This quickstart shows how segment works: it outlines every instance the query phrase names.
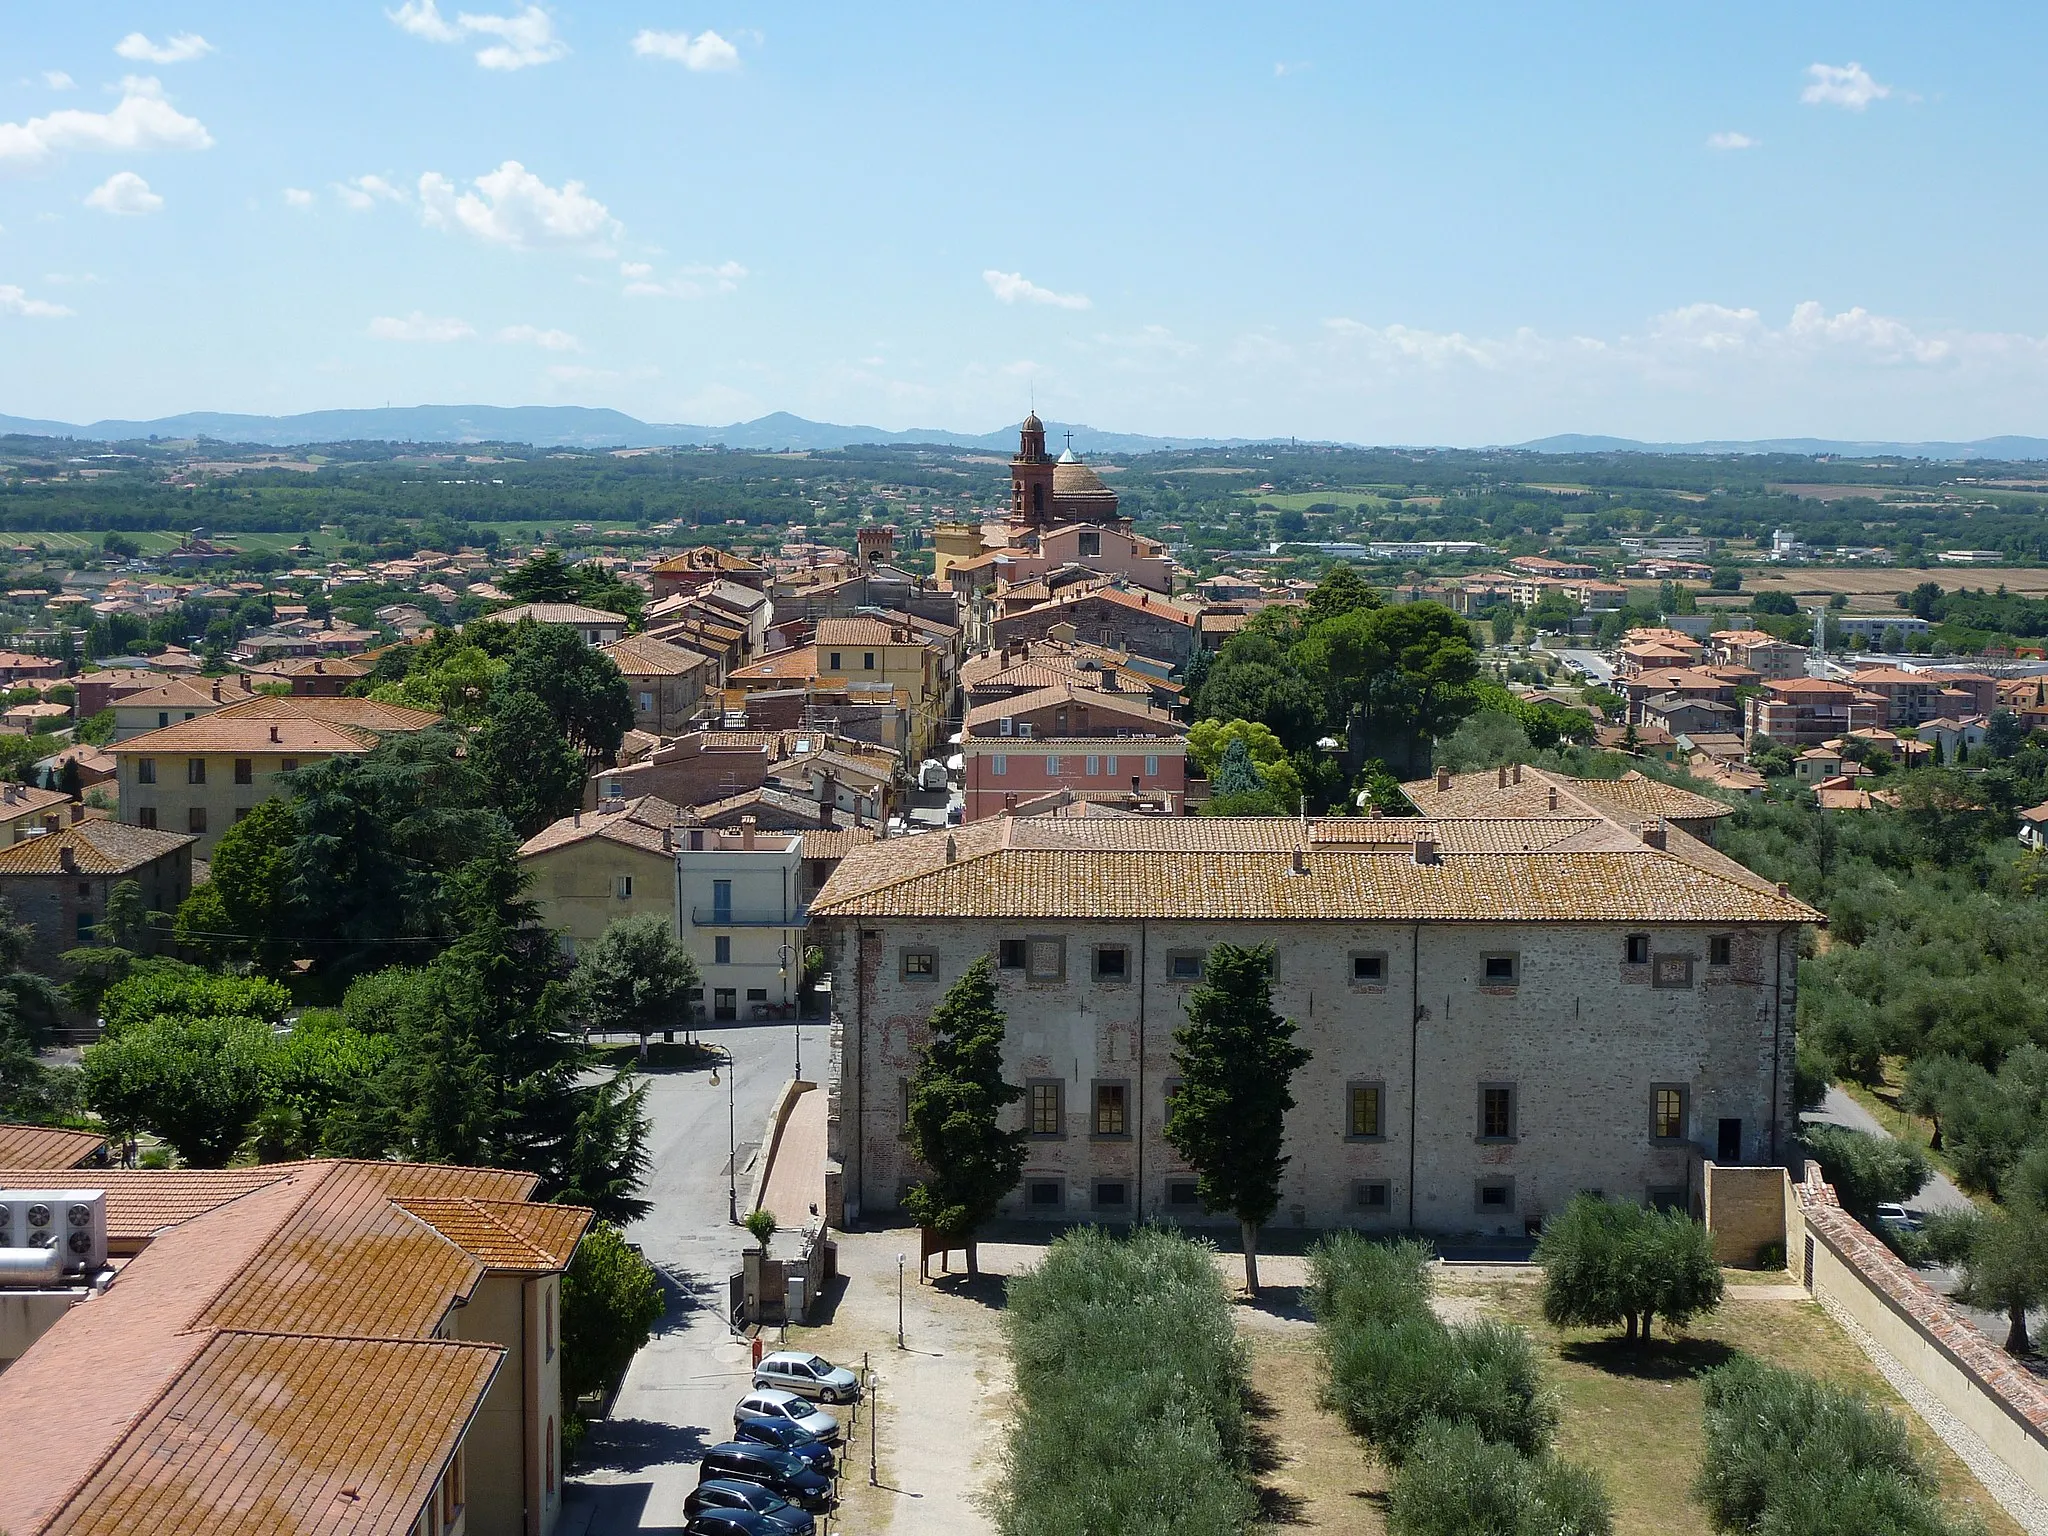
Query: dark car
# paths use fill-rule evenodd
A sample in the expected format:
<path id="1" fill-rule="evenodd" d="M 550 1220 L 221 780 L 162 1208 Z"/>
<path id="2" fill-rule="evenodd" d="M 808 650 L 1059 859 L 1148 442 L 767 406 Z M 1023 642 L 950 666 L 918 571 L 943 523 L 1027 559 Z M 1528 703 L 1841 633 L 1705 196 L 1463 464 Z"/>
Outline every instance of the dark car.
<path id="1" fill-rule="evenodd" d="M 689 1520 L 684 1528 L 685 1536 L 782 1536 L 782 1528 L 772 1524 L 765 1517 L 740 1509 L 710 1509 Z"/>
<path id="2" fill-rule="evenodd" d="M 758 1522 L 758 1529 L 770 1536 L 812 1536 L 816 1523 L 814 1517 L 759 1484 L 723 1479 L 713 1479 L 699 1484 L 686 1499 L 685 1514 L 695 1531 L 700 1516 L 750 1516 Z"/>
<path id="3" fill-rule="evenodd" d="M 731 1480 L 760 1484 L 779 1496 L 817 1514 L 831 1508 L 831 1481 L 794 1454 L 759 1443 L 731 1441 L 714 1445 L 705 1452 L 700 1467 L 700 1482 Z"/>
<path id="4" fill-rule="evenodd" d="M 769 1445 L 801 1457 L 817 1471 L 829 1477 L 836 1471 L 836 1458 L 830 1446 L 800 1426 L 788 1421 L 760 1420 L 743 1420 L 735 1425 L 735 1440 Z"/>

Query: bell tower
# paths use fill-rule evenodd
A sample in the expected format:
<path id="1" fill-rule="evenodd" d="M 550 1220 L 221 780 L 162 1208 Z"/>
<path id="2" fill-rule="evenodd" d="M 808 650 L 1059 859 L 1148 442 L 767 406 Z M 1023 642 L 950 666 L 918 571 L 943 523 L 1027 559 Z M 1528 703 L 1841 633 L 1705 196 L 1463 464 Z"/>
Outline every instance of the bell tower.
<path id="1" fill-rule="evenodd" d="M 1045 427 L 1033 410 L 1024 420 L 1020 429 L 1020 447 L 1011 464 L 1012 498 L 1011 523 L 1041 528 L 1052 521 L 1054 465 L 1046 450 Z"/>

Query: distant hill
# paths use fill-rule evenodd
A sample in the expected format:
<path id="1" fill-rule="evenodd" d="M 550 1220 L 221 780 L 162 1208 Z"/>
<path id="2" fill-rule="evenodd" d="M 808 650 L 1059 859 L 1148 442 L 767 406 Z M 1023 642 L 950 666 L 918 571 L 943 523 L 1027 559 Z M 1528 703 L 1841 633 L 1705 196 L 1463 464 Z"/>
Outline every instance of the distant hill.
<path id="1" fill-rule="evenodd" d="M 1513 445 L 1518 450 L 1549 454 L 1574 454 L 1628 452 L 1671 454 L 1749 454 L 1838 455 L 1851 458 L 1890 457 L 1939 459 L 2048 460 L 2048 439 L 2025 436 L 2001 436 L 1966 442 L 1897 442 L 1837 440 L 1810 438 L 1710 441 L 1683 443 L 1642 441 L 1616 437 L 1574 434 L 1562 434 Z"/>
<path id="2" fill-rule="evenodd" d="M 784 412 L 722 427 L 647 423 L 615 410 L 568 406 L 441 406 L 425 405 L 268 416 L 194 412 L 150 420 L 108 420 L 73 424 L 0 415 L 0 434 L 78 438 L 97 442 L 207 437 L 231 443 L 281 447 L 314 443 L 357 441 L 460 444 L 491 441 L 574 448 L 720 445 L 761 451 L 832 450 L 860 444 L 921 444 L 1015 451 L 1015 425 L 979 434 L 926 428 L 894 432 L 870 426 L 818 423 Z M 1170 438 L 1099 431 L 1086 424 L 1047 423 L 1050 442 L 1060 445 L 1070 431 L 1077 451 L 1117 453 L 1233 446 L 1245 439 Z"/>

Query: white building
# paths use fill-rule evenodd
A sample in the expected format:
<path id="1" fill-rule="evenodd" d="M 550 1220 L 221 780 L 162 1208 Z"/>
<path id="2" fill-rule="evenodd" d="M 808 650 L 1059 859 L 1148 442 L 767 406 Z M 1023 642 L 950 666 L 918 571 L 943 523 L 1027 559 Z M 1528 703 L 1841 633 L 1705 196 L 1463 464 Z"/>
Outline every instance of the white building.
<path id="1" fill-rule="evenodd" d="M 758 831 L 749 816 L 735 830 L 690 826 L 677 841 L 675 856 L 677 886 L 676 913 L 680 941 L 694 958 L 703 977 L 705 1016 L 713 1022 L 769 1017 L 794 1006 L 800 994 L 805 914 L 802 903 L 802 837 L 800 833 Z"/>

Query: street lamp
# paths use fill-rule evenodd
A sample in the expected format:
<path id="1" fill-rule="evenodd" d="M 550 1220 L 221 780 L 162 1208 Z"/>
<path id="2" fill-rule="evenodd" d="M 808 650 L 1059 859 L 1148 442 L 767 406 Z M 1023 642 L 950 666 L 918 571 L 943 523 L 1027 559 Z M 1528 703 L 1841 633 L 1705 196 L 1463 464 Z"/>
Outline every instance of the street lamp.
<path id="1" fill-rule="evenodd" d="M 795 1058 L 794 1079 L 799 1082 L 803 1080 L 801 1061 L 801 1004 L 799 995 L 799 1002 L 792 1014 Z M 786 939 L 779 945 L 779 975 L 786 1002 L 789 994 L 788 981 L 791 947 Z"/>
<path id="2" fill-rule="evenodd" d="M 900 1350 L 905 1348 L 904 1329 L 904 1267 L 907 1261 L 907 1255 L 900 1252 L 896 1255 L 899 1273 L 899 1313 L 898 1346 Z"/>
<path id="3" fill-rule="evenodd" d="M 706 1047 L 723 1055 L 727 1073 L 727 1084 L 729 1091 L 729 1224 L 738 1226 L 736 1151 L 736 1064 L 729 1048 L 720 1043 Z M 709 1083 L 714 1087 L 719 1084 L 718 1066 L 715 1062 Z"/>

